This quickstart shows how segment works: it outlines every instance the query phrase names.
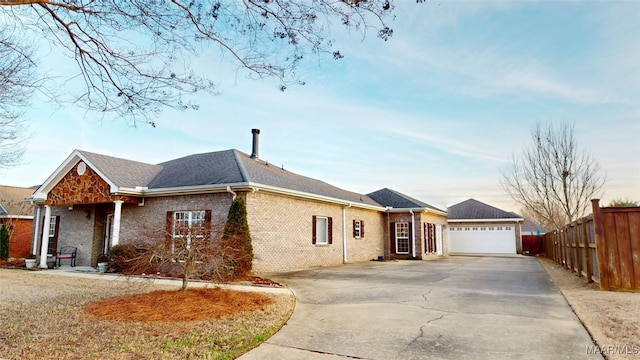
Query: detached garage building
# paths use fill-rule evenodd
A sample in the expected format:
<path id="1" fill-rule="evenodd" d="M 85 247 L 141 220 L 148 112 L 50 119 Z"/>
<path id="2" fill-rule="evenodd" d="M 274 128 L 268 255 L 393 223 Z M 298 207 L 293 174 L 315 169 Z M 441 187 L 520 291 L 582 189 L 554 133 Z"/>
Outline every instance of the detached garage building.
<path id="1" fill-rule="evenodd" d="M 492 255 L 517 254 L 522 253 L 521 226 L 525 219 L 517 215 L 494 207 L 473 199 L 469 199 L 448 208 L 448 245 L 449 254 L 471 254 Z"/>

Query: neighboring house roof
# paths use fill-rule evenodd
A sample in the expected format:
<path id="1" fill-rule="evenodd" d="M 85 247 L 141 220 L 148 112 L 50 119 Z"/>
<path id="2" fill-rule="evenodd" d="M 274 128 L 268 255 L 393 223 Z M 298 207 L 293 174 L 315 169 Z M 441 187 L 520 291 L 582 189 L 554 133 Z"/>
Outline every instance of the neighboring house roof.
<path id="1" fill-rule="evenodd" d="M 544 234 L 548 231 L 539 225 L 528 219 L 523 217 L 524 221 L 524 222 L 521 227 L 521 231 L 524 232 L 530 232 L 535 233 L 540 232 L 540 234 Z M 521 216 L 517 214 L 512 212 L 512 214 L 516 216 L 521 217 Z"/>
<path id="2" fill-rule="evenodd" d="M 448 210 L 448 215 L 449 221 L 462 220 L 505 220 L 505 219 L 523 222 L 523 218 L 516 214 L 499 209 L 474 199 L 469 199 L 449 207 Z"/>
<path id="3" fill-rule="evenodd" d="M 371 198 L 380 204 L 386 207 L 399 208 L 407 209 L 408 208 L 423 208 L 445 213 L 446 212 L 433 206 L 398 192 L 388 188 L 383 188 L 383 189 L 367 194 Z"/>
<path id="4" fill-rule="evenodd" d="M 24 200 L 32 195 L 35 189 L 33 188 L 28 188 L 9 186 L 4 186 L 0 185 L 0 217 L 11 217 L 15 216 L 24 217 L 33 217 L 33 207 L 28 203 L 24 201 Z"/>

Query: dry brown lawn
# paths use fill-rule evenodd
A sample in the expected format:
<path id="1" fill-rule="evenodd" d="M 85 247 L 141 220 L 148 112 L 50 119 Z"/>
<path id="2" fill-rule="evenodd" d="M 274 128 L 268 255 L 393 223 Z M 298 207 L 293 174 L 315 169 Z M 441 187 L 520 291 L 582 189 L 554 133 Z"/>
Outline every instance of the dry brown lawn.
<path id="1" fill-rule="evenodd" d="M 593 283 L 587 284 L 585 279 L 579 277 L 546 258 L 540 258 L 540 263 L 567 300 L 596 343 L 604 352 L 605 357 L 609 359 L 640 359 L 640 293 L 601 291 L 598 285 Z"/>
<path id="2" fill-rule="evenodd" d="M 0 269 L 0 358 L 9 359 L 233 359 L 261 343 L 281 328 L 291 315 L 294 305 L 294 296 L 226 290 L 217 288 L 191 289 L 186 292 L 164 289 L 143 281 L 115 281 L 51 275 L 22 270 Z"/>

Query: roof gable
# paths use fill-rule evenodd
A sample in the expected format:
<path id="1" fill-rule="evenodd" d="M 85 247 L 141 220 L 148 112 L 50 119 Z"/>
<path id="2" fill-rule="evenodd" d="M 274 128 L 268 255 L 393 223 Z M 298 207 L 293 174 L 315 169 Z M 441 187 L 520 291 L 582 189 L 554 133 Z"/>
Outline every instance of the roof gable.
<path id="1" fill-rule="evenodd" d="M 87 167 L 92 169 L 110 187 L 109 191 L 114 192 L 121 188 L 134 188 L 140 186 L 145 187 L 161 169 L 158 165 L 154 165 L 78 150 L 74 150 L 69 156 L 45 181 L 36 191 L 33 196 L 35 198 L 45 198 L 48 193 L 73 170 L 75 170 L 80 161 L 83 161 Z"/>
<path id="2" fill-rule="evenodd" d="M 508 219 L 521 220 L 521 217 L 512 213 L 505 211 L 473 199 L 470 199 L 454 205 L 448 208 L 448 218 L 451 220 L 458 220 L 487 219 L 485 220 L 494 219 Z"/>
<path id="3" fill-rule="evenodd" d="M 177 159 L 157 164 L 161 169 L 149 183 L 148 186 L 151 189 L 195 186 L 219 184 L 241 183 L 247 181 L 240 169 L 235 154 L 235 150 L 222 151 L 191 155 Z"/>
<path id="4" fill-rule="evenodd" d="M 367 194 L 370 197 L 380 204 L 387 207 L 398 208 L 425 208 L 441 212 L 446 212 L 433 206 L 411 197 L 388 188 L 383 188 L 383 189 Z"/>
<path id="5" fill-rule="evenodd" d="M 137 186 L 147 186 L 158 174 L 162 170 L 162 166 L 135 161 L 77 150 L 84 157 L 86 162 L 100 174 L 107 181 L 118 187 L 134 188 Z"/>

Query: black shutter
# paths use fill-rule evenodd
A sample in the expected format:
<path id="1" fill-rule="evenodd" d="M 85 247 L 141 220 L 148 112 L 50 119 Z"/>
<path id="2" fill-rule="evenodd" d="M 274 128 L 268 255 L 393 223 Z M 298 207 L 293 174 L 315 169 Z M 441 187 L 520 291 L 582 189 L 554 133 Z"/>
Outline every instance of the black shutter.
<path id="1" fill-rule="evenodd" d="M 169 252 L 171 251 L 172 240 L 173 234 L 173 226 L 174 212 L 172 211 L 167 211 L 166 215 L 165 234 L 165 250 Z"/>
<path id="2" fill-rule="evenodd" d="M 332 244 L 332 217 L 328 217 L 328 232 L 327 237 L 328 235 L 328 244 Z"/>
<path id="3" fill-rule="evenodd" d="M 392 222 L 390 225 L 389 236 L 390 234 L 390 252 L 391 254 L 395 254 L 396 253 L 395 244 L 395 222 Z"/>
<path id="4" fill-rule="evenodd" d="M 361 238 L 363 238 L 365 233 L 364 232 L 364 222 L 362 219 L 360 222 L 360 234 Z"/>
<path id="5" fill-rule="evenodd" d="M 316 215 L 312 216 L 312 244 L 316 244 Z"/>

